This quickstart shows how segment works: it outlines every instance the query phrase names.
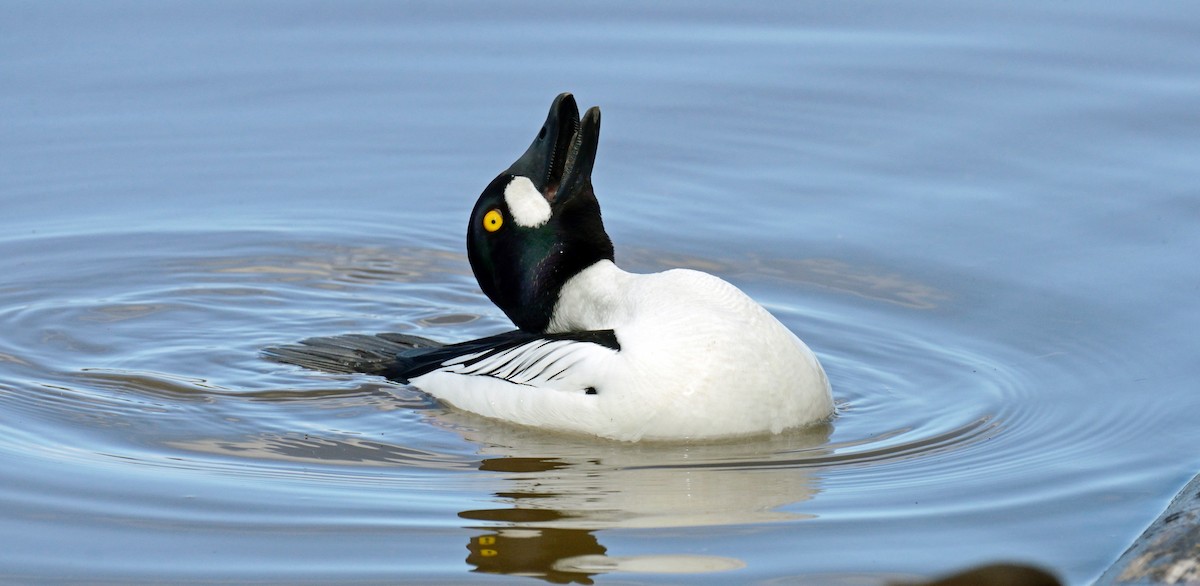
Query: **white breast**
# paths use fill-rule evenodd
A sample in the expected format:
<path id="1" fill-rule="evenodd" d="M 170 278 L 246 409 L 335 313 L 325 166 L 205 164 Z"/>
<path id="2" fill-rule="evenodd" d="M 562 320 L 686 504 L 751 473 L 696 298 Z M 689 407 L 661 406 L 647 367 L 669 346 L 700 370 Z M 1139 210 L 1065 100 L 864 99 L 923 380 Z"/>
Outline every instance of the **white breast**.
<path id="1" fill-rule="evenodd" d="M 626 273 L 608 261 L 601 261 L 577 275 L 564 286 L 549 330 L 554 331 L 615 329 L 621 350 L 597 395 L 598 419 L 588 433 L 628 440 L 702 438 L 772 432 L 813 423 L 831 416 L 833 405 L 827 377 L 811 350 L 764 309 L 737 288 L 709 274 L 684 269 L 644 275 Z"/>

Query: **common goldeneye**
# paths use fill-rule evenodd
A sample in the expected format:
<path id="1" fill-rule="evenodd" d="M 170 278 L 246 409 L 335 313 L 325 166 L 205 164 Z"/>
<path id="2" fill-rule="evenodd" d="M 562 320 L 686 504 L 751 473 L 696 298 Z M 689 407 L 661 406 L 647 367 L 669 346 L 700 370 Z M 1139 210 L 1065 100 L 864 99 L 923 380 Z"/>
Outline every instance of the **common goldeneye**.
<path id="1" fill-rule="evenodd" d="M 520 329 L 451 346 L 404 334 L 354 335 L 316 338 L 264 351 L 275 360 L 333 372 L 365 372 L 410 384 L 461 410 L 526 425 L 628 441 L 701 439 L 772 433 L 824 420 L 834 412 L 828 377 L 810 349 L 766 310 L 734 286 L 710 274 L 681 268 L 653 274 L 629 274 L 614 264 L 613 245 L 605 231 L 591 179 L 598 141 L 600 110 L 594 106 L 580 119 L 574 98 L 567 92 L 555 98 L 544 125 L 527 151 L 486 187 L 473 208 L 467 232 L 468 259 L 482 290 Z"/>

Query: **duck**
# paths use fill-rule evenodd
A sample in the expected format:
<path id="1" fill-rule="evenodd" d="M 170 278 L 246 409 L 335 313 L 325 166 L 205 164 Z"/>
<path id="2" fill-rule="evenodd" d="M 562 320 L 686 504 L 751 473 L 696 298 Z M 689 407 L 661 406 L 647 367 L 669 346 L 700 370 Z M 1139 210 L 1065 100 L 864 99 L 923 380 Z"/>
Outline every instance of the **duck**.
<path id="1" fill-rule="evenodd" d="M 516 326 L 516 330 L 451 345 L 402 333 L 359 334 L 314 338 L 264 351 L 269 359 L 320 370 L 372 374 L 413 386 L 452 408 L 525 426 L 623 441 L 691 441 L 774 434 L 827 421 L 835 413 L 829 379 L 813 351 L 768 311 L 735 286 L 714 275 L 686 268 L 647 274 L 627 272 L 615 264 L 613 243 L 605 230 L 592 180 L 601 120 L 598 106 L 581 115 L 572 93 L 556 96 L 545 121 L 527 150 L 485 187 L 470 213 L 466 240 L 467 258 L 481 290 Z"/>

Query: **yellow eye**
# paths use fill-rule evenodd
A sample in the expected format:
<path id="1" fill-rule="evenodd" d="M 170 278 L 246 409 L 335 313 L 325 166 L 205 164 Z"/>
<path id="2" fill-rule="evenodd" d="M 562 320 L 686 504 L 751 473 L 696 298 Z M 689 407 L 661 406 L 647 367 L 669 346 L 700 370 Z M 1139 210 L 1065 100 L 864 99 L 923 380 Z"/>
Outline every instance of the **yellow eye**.
<path id="1" fill-rule="evenodd" d="M 495 232 L 501 228 L 503 224 L 503 217 L 501 213 L 498 209 L 492 209 L 486 213 L 483 219 L 483 227 L 488 232 Z"/>

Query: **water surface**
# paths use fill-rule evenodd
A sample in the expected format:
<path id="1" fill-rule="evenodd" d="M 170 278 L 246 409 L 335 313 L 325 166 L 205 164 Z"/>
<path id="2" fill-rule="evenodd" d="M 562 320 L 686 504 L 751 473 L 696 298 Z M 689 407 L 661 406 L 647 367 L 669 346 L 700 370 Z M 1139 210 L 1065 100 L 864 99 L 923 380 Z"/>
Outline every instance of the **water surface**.
<path id="1" fill-rule="evenodd" d="M 1187 3 L 1103 7 L 1082 3 L 907 4 L 586 6 L 498 5 L 65 3 L 5 4 L 0 17 L 0 577 L 14 582 L 455 583 L 506 574 L 556 582 L 660 582 L 885 581 L 1002 559 L 1044 564 L 1075 584 L 1098 576 L 1200 467 L 1197 381 L 1199 199 L 1200 59 L 1196 8 Z M 621 265 L 638 272 L 685 266 L 714 272 L 748 291 L 812 346 L 829 372 L 840 414 L 829 424 L 772 438 L 698 445 L 622 444 L 551 435 L 455 413 L 415 390 L 375 378 L 314 373 L 265 361 L 259 349 L 316 335 L 398 330 L 455 342 L 511 327 L 478 290 L 462 253 L 466 216 L 481 188 L 525 148 L 554 95 L 566 89 L 606 112 L 595 182 Z"/>

